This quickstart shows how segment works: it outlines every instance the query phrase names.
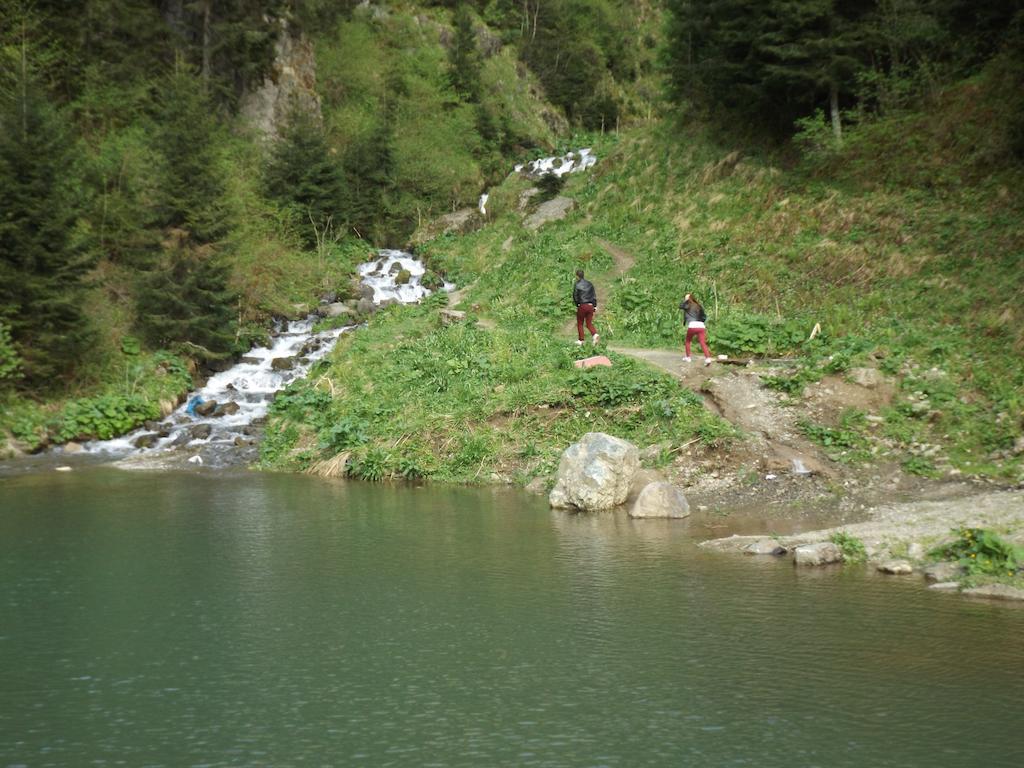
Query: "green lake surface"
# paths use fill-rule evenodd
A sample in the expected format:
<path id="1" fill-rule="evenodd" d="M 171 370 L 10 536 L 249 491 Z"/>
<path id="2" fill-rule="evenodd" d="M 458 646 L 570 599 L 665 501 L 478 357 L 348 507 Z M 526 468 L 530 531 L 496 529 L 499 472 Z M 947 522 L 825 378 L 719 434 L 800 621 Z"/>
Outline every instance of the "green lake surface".
<path id="1" fill-rule="evenodd" d="M 146 473 L 90 468 L 0 478 L 0 766 L 829 766 L 1024 766 L 1024 609 L 927 591 L 917 577 L 883 577 L 858 567 L 795 571 L 790 561 L 711 553 L 696 548 L 697 527 L 686 521 L 630 521 L 618 515 L 580 516 L 550 511 L 543 499 L 508 490 L 394 487 L 262 474 Z"/>

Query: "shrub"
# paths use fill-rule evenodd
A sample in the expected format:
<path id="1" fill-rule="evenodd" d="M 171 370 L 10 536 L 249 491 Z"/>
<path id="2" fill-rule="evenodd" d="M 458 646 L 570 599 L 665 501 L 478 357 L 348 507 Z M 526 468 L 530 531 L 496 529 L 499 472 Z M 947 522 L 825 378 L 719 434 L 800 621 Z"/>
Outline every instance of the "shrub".
<path id="1" fill-rule="evenodd" d="M 1024 549 L 1007 542 L 988 529 L 963 527 L 952 531 L 957 536 L 953 541 L 932 550 L 929 555 L 937 560 L 954 560 L 965 570 L 967 575 L 990 575 L 1011 576 L 1024 570 Z"/>
<path id="2" fill-rule="evenodd" d="M 861 540 L 850 534 L 844 531 L 839 531 L 830 535 L 830 541 L 838 546 L 842 552 L 844 562 L 854 563 L 863 562 L 867 559 L 867 554 L 865 546 Z"/>
<path id="3" fill-rule="evenodd" d="M 140 396 L 107 395 L 73 401 L 66 405 L 53 432 L 54 438 L 57 442 L 65 442 L 78 438 L 97 438 L 106 440 L 127 432 L 148 419 L 154 419 L 160 416 L 160 409 L 155 403 Z"/>

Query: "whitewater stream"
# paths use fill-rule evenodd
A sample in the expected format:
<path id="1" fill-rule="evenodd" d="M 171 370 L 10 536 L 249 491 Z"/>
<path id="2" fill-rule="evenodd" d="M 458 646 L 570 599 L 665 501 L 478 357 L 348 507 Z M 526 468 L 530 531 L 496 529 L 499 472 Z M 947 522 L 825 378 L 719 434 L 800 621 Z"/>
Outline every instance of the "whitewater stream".
<path id="1" fill-rule="evenodd" d="M 166 418 L 152 421 L 136 431 L 112 440 L 89 442 L 84 447 L 87 453 L 121 460 L 121 465 L 145 468 L 180 465 L 185 462 L 195 465 L 220 465 L 251 461 L 255 457 L 259 426 L 266 416 L 275 394 L 296 380 L 305 377 L 315 363 L 329 354 L 340 336 L 357 328 L 357 324 L 317 331 L 313 330 L 320 317 L 312 315 L 304 319 L 282 322 L 274 331 L 271 345 L 253 348 L 233 367 L 210 377 L 202 387 L 192 392 L 183 404 Z M 420 283 L 426 267 L 412 255 L 399 250 L 380 250 L 378 259 L 359 265 L 358 270 L 362 285 L 373 289 L 372 302 L 378 306 L 394 303 L 416 303 L 431 293 Z M 406 283 L 399 284 L 396 279 L 403 270 L 411 275 Z"/>

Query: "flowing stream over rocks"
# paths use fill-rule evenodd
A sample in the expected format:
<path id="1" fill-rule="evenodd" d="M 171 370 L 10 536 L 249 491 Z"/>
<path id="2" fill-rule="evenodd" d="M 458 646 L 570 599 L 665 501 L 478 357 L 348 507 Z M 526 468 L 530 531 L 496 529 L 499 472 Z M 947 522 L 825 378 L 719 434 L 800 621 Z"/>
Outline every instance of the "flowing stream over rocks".
<path id="1" fill-rule="evenodd" d="M 575 152 L 571 151 L 560 157 L 549 157 L 536 159 L 527 163 L 514 165 L 514 172 L 523 173 L 532 178 L 539 178 L 546 175 L 552 174 L 560 177 L 569 173 L 574 173 L 586 170 L 595 164 L 597 159 L 591 152 L 591 148 L 582 148 Z"/>
<path id="2" fill-rule="evenodd" d="M 318 316 L 312 315 L 304 319 L 283 322 L 274 330 L 271 346 L 253 348 L 235 365 L 210 377 L 202 387 L 192 392 L 184 403 L 166 418 L 147 422 L 145 426 L 127 435 L 107 441 L 93 441 L 84 446 L 87 453 L 119 459 L 120 466 L 143 468 L 182 466 L 186 464 L 220 466 L 250 462 L 256 458 L 260 426 L 276 393 L 292 382 L 305 376 L 315 363 L 329 354 L 340 336 L 357 328 L 358 324 L 315 331 Z M 420 284 L 426 267 L 411 254 L 396 250 L 380 250 L 378 259 L 359 265 L 358 271 L 363 285 L 372 289 L 372 303 L 377 307 L 395 303 L 415 303 L 432 293 Z"/>

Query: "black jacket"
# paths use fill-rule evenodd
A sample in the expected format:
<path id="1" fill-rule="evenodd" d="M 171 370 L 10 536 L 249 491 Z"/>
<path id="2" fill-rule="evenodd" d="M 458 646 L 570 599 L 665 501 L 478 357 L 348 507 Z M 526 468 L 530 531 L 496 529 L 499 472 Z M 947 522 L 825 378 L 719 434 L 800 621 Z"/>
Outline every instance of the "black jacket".
<path id="1" fill-rule="evenodd" d="M 576 306 L 583 304 L 590 304 L 597 308 L 597 302 L 596 291 L 592 283 L 585 279 L 581 278 L 575 284 L 573 292 L 573 299 Z"/>
<path id="2" fill-rule="evenodd" d="M 694 304 L 687 300 L 680 303 L 680 309 L 684 314 L 684 321 L 687 325 L 692 321 L 705 322 L 707 318 L 705 311 L 700 305 Z"/>

